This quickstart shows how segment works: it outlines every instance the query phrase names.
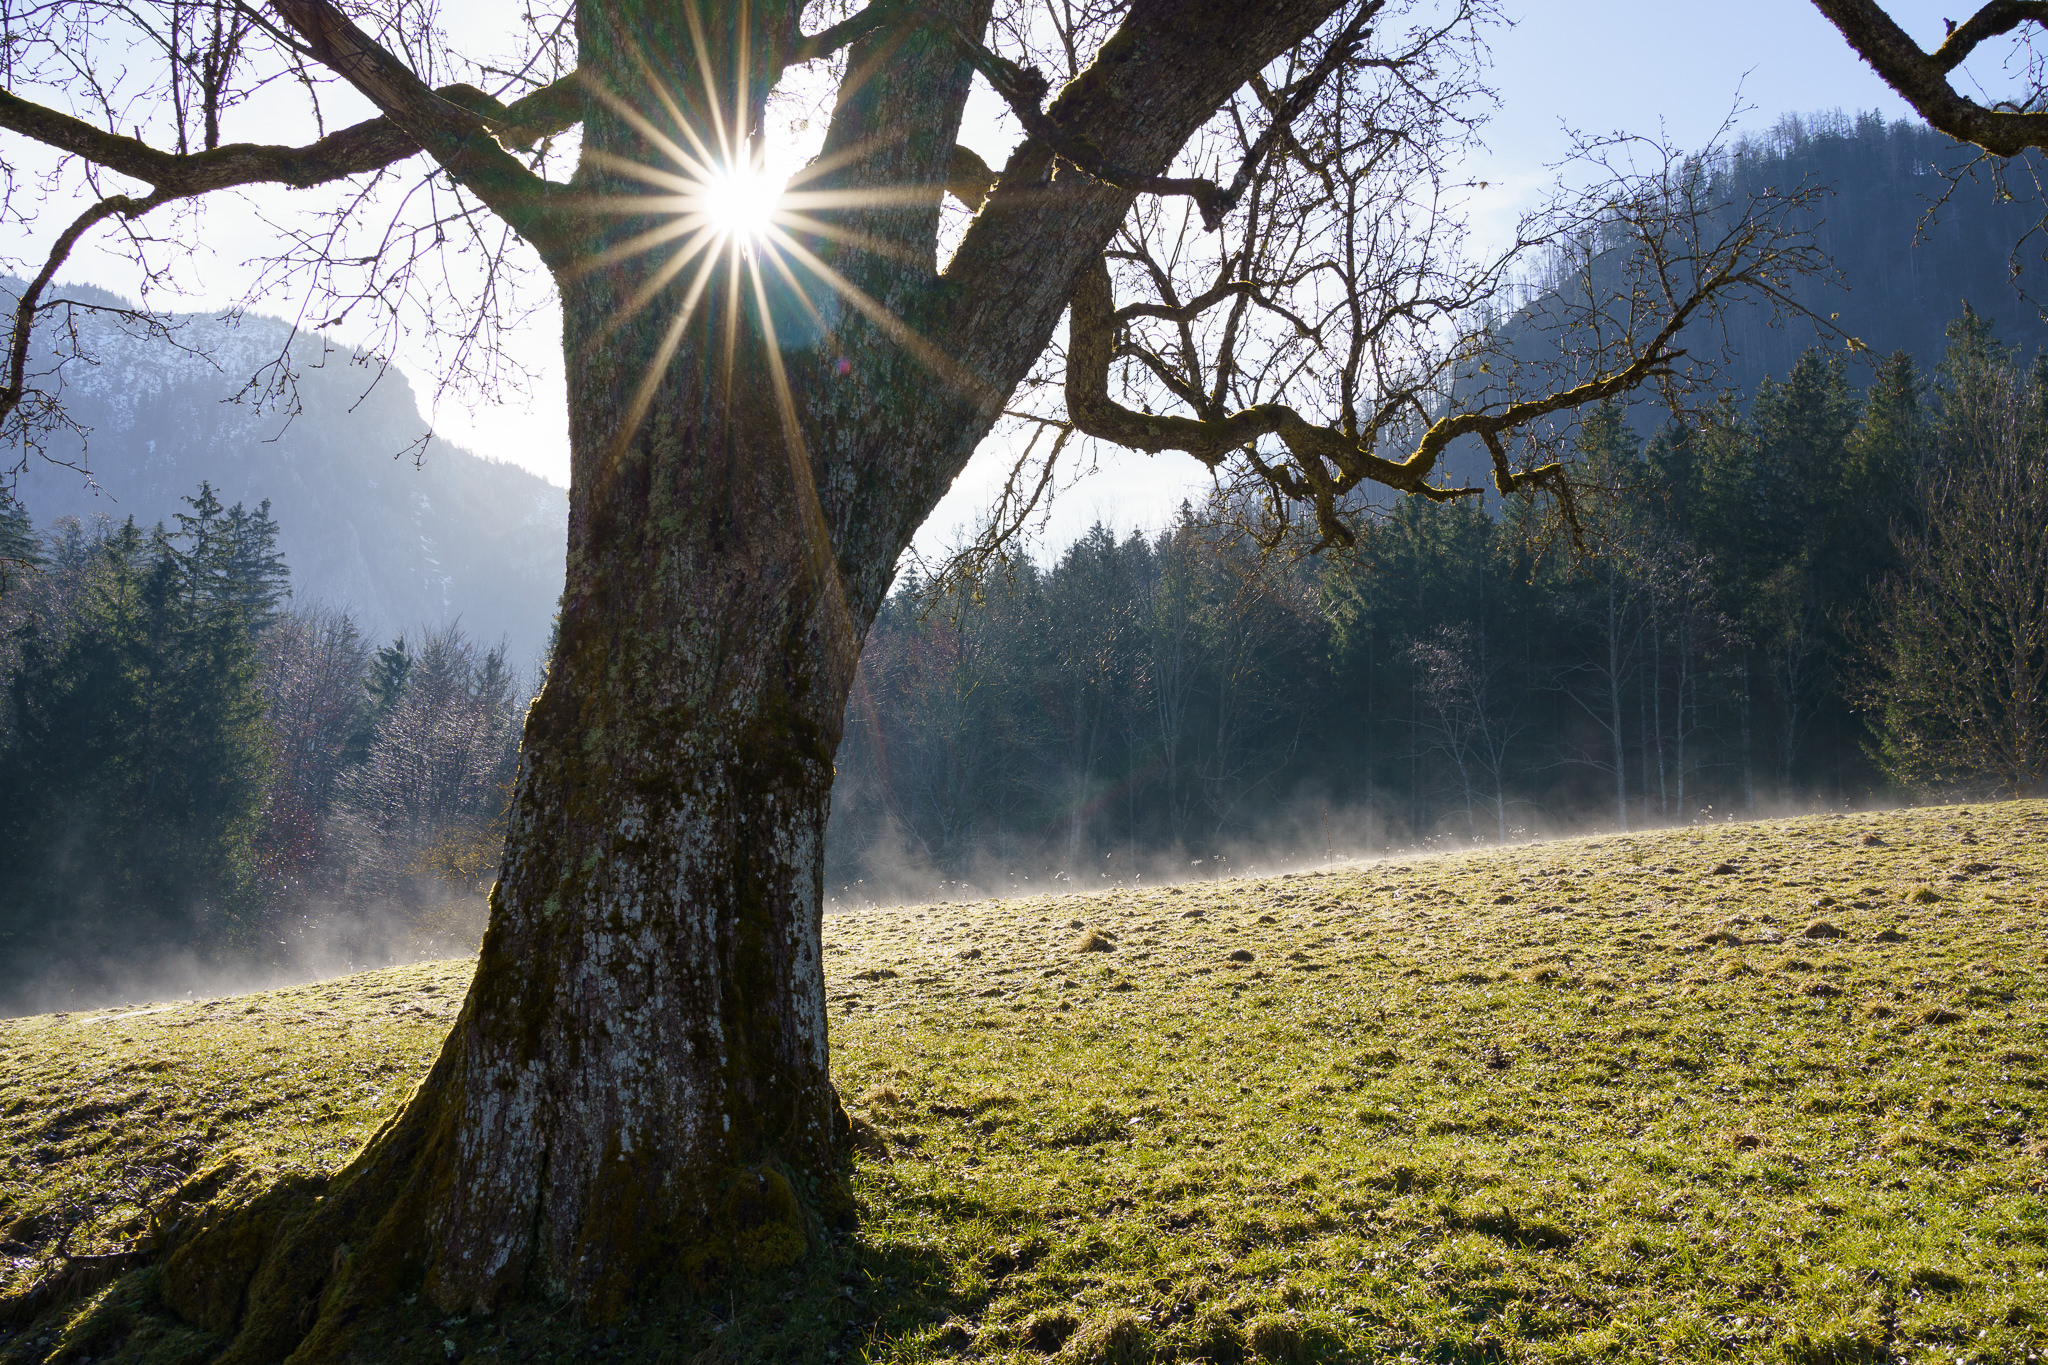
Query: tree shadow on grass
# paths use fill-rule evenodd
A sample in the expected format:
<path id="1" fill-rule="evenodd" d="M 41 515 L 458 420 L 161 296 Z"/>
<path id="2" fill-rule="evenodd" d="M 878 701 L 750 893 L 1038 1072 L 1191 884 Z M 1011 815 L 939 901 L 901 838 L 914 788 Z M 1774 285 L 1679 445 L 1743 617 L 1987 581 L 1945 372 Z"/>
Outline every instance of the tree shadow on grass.
<path id="1" fill-rule="evenodd" d="M 623 1318 L 608 1324 L 578 1324 L 558 1305 L 531 1298 L 491 1315 L 450 1315 L 436 1310 L 410 1288 L 359 1324 L 353 1342 L 355 1359 L 400 1365 L 454 1365 L 459 1362 L 547 1365 L 613 1361 L 638 1365 L 750 1365 L 754 1362 L 855 1361 L 879 1343 L 924 1333 L 937 1354 L 962 1352 L 972 1338 L 957 1324 L 976 1315 L 992 1292 L 957 1293 L 961 1269 L 930 1248 L 871 1242 L 857 1232 L 827 1235 L 794 1267 L 698 1296 L 654 1285 Z M 228 1338 L 179 1319 L 162 1301 L 162 1267 L 152 1266 L 125 1274 L 84 1296 L 46 1306 L 23 1326 L 0 1329 L 0 1365 L 201 1365 L 224 1350 Z"/>

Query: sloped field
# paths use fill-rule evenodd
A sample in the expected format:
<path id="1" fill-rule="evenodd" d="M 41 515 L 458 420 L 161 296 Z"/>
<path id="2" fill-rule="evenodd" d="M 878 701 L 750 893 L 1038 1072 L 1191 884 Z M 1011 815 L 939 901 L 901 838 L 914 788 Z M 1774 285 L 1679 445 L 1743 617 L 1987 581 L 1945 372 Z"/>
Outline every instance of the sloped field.
<path id="1" fill-rule="evenodd" d="M 1231 883 L 870 912 L 827 923 L 837 1076 L 857 1126 L 861 1231 L 748 1297 L 662 1309 L 602 1332 L 581 1333 L 537 1308 L 458 1323 L 401 1306 L 375 1341 L 375 1360 L 1189 1360 L 2032 1360 L 2048 1354 L 2048 804 L 2016 803 L 1611 836 Z M 227 1000 L 0 1022 L 0 1295 L 23 1292 L 73 1256 L 134 1246 L 192 1172 L 219 1198 L 247 1197 L 283 1175 L 331 1172 L 402 1100 L 446 1030 L 468 969 L 456 960 Z M 145 1269 L 0 1340 L 0 1359 L 202 1359 L 209 1341 L 153 1312 Z"/>

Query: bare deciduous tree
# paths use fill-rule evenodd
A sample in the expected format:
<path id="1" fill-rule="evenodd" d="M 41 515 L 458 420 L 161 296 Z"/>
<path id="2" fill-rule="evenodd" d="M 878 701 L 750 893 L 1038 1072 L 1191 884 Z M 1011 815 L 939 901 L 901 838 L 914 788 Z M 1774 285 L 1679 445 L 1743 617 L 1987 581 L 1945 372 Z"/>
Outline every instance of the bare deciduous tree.
<path id="1" fill-rule="evenodd" d="M 1435 748 L 1451 763 L 1458 776 L 1469 836 L 1477 838 L 1477 811 L 1488 806 L 1497 844 L 1507 843 L 1506 792 L 1511 748 L 1522 727 L 1514 699 L 1503 694 L 1504 661 L 1489 647 L 1483 626 L 1446 625 L 1409 648 L 1407 657 L 1418 676 L 1417 689 L 1426 711 L 1421 723 Z"/>
<path id="2" fill-rule="evenodd" d="M 347 613 L 314 605 L 286 612 L 261 636 L 262 686 L 271 733 L 271 783 L 256 844 L 258 877 L 276 894 L 302 891 L 327 861 L 324 819 L 334 801 L 365 703 L 363 681 L 370 655 L 368 645 Z"/>
<path id="3" fill-rule="evenodd" d="M 425 635 L 412 657 L 400 692 L 379 719 L 364 760 L 341 777 L 337 805 L 341 822 L 356 846 L 351 857 L 359 892 L 390 898 L 406 897 L 422 875 L 456 883 L 452 889 L 471 896 L 484 889 L 474 884 L 493 870 L 510 769 L 519 698 L 502 647 L 484 650 L 453 625 Z"/>
<path id="4" fill-rule="evenodd" d="M 2039 374 L 2030 384 L 2008 363 L 1991 383 L 1950 395 L 1948 416 L 1955 437 L 1949 459 L 1921 475 L 1918 525 L 1902 527 L 1895 538 L 1903 567 L 1889 594 L 1883 633 L 1875 643 L 1880 678 L 1872 693 L 1883 762 L 1894 779 L 1909 787 L 1948 792 L 1983 790 L 2030 795 L 2048 781 L 2048 433 L 2038 419 L 2044 395 Z"/>
<path id="5" fill-rule="evenodd" d="M 7 212 L 52 243 L 17 301 L 0 393 L 0 432 L 14 440 L 57 418 L 53 388 L 27 372 L 29 330 L 72 307 L 51 282 L 88 233 L 123 243 L 159 283 L 205 196 L 255 186 L 303 189 L 310 217 L 277 229 L 271 280 L 304 289 L 316 321 L 363 311 L 432 324 L 451 383 L 491 363 L 490 328 L 519 312 L 507 280 L 536 272 L 561 300 L 572 458 L 567 579 L 549 682 L 526 718 L 520 776 L 479 970 L 458 1023 L 417 1095 L 267 1256 L 244 1311 L 219 1316 L 208 1278 L 248 1263 L 218 1237 L 184 1245 L 166 1269 L 166 1299 L 235 1337 L 229 1361 L 338 1359 L 405 1264 L 447 1311 L 487 1310 L 535 1284 L 592 1318 L 622 1313 L 656 1272 L 681 1263 L 701 1287 L 801 1257 L 815 1219 L 851 1216 L 834 1137 L 843 1122 L 828 1076 L 820 937 L 820 857 L 831 775 L 860 643 L 910 539 L 986 434 L 1004 421 L 1048 422 L 1135 450 L 1183 452 L 1340 542 L 1367 486 L 1441 500 L 1481 494 L 1445 474 L 1452 441 L 1475 436 L 1503 496 L 1568 495 L 1566 469 L 1543 448 L 1547 419 L 1689 366 L 1679 334 L 1733 294 L 1783 297 L 1787 274 L 1815 264 L 1784 197 L 1725 215 L 1683 160 L 1594 187 L 1530 229 L 1531 243 L 1594 232 L 1620 286 L 1575 302 L 1591 328 L 1554 385 L 1497 350 L 1473 313 L 1515 266 L 1462 264 L 1442 211 L 1486 0 L 1405 16 L 1386 0 L 1132 0 L 1054 14 L 988 0 L 877 4 L 820 28 L 800 1 L 578 0 L 571 11 L 528 10 L 529 41 L 510 62 L 450 42 L 430 5 L 292 0 L 125 5 L 59 0 L 7 20 Z M 733 187 L 754 173 L 775 92 L 814 90 L 820 145 L 764 232 L 738 226 Z M 291 147 L 229 139 L 256 99 L 305 90 L 320 110 L 341 85 L 379 112 Z M 953 145 L 975 82 L 1000 95 L 1024 138 L 999 169 Z M 550 148 L 579 128 L 574 175 L 550 180 Z M 477 288 L 443 292 L 440 265 L 478 260 Z M 1442 401 L 1461 373 L 1497 381 Z"/>

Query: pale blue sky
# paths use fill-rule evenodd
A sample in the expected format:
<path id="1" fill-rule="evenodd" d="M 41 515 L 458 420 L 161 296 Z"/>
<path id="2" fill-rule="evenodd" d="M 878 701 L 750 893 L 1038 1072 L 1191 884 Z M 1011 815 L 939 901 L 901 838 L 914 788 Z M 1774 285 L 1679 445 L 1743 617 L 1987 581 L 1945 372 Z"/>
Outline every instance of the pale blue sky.
<path id="1" fill-rule="evenodd" d="M 1512 27 L 1494 33 L 1492 82 L 1502 103 L 1486 129 L 1487 150 L 1470 171 L 1495 187 L 1475 204 L 1475 226 L 1483 237 L 1501 232 L 1554 178 L 1550 167 L 1568 151 L 1567 125 L 1592 134 L 1619 130 L 1658 133 L 1687 148 L 1704 143 L 1739 103 L 1742 128 L 1766 129 L 1783 113 L 1839 108 L 1905 116 L 1905 108 L 1849 50 L 1808 0 L 1721 0 L 1710 5 L 1661 0 L 1505 0 Z M 555 319 L 536 315 L 514 343 L 522 359 L 540 374 L 529 400 L 468 412 L 449 402 L 433 415 L 441 434 L 480 453 L 520 463 L 559 483 L 567 481 L 567 445 Z M 1108 457 L 1104 471 L 1063 495 L 1049 526 L 1049 540 L 1063 544 L 1100 516 L 1121 530 L 1160 525 L 1184 496 L 1199 495 L 1198 467 L 1182 457 Z M 272 234 L 256 215 L 226 206 L 207 226 L 208 259 L 192 268 L 205 294 L 187 305 L 213 308 L 234 299 L 246 274 L 239 261 L 264 250 Z M 919 544 L 935 550 L 980 509 L 1004 465 L 1000 451 L 978 460 L 930 523 Z M 1892 0 L 1892 12 L 1916 39 L 1929 44 L 1942 32 L 1943 7 L 1931 0 Z M 133 292 L 121 266 L 86 251 L 66 274 Z M 501 20 L 491 0 L 450 0 L 451 24 Z M 983 121 L 967 138 L 994 161 L 1007 154 L 1006 136 Z M 420 377 L 425 365 L 400 351 L 399 362 Z M 20 254 L 36 255 L 36 242 L 21 241 Z M 290 312 L 292 300 L 277 299 L 270 309 Z M 1965 13 L 1965 0 L 1955 0 L 1954 17 Z M 1984 78 L 1999 85 L 1995 67 Z"/>
<path id="2" fill-rule="evenodd" d="M 1743 108 L 1738 127 L 1761 132 L 1785 113 L 1840 109 L 1906 117 L 1909 110 L 1851 50 L 1809 0 L 1718 0 L 1714 3 L 1681 3 L 1677 0 L 1509 0 L 1505 7 L 1515 26 L 1494 32 L 1491 81 L 1501 101 L 1485 132 L 1488 152 L 1473 168 L 1473 177 L 1498 187 L 1475 204 L 1474 225 L 1480 235 L 1509 233 L 1518 213 L 1556 179 L 1551 167 L 1570 152 L 1569 126 L 1591 135 L 1620 130 L 1665 135 L 1678 146 L 1697 147 L 1712 138 L 1732 110 Z M 1203 472 L 1185 457 L 1106 454 L 1101 471 L 1064 493 L 1047 524 L 1046 541 L 1054 547 L 1069 543 L 1098 518 L 1121 532 L 1163 525 L 1184 498 L 1200 498 Z M 925 554 L 936 553 L 976 517 L 1005 472 L 1000 452 L 984 451 L 928 523 L 917 544 Z M 1971 0 L 1955 0 L 1947 10 L 1931 0 L 1891 0 L 1891 12 L 1915 39 L 1930 47 L 1943 32 L 1942 17 L 1963 17 Z"/>

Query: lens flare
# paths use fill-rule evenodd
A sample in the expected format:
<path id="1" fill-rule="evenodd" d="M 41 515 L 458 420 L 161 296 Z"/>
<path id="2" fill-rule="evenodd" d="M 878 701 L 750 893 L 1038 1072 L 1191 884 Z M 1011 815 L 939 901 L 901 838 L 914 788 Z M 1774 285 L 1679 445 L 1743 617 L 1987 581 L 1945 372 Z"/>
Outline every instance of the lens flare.
<path id="1" fill-rule="evenodd" d="M 621 218 L 571 269 L 578 276 L 651 256 L 610 315 L 582 341 L 587 354 L 651 306 L 673 309 L 631 397 L 618 415 L 599 477 L 607 483 L 629 464 L 626 457 L 694 321 L 722 296 L 723 375 L 732 383 L 739 346 L 759 344 L 789 463 L 795 516 L 809 576 L 819 589 L 829 644 L 850 665 L 860 649 L 833 541 L 814 476 L 790 368 L 824 365 L 843 380 L 855 369 L 837 329 L 852 318 L 862 320 L 923 365 L 939 381 L 985 406 L 1000 406 L 1003 396 L 841 271 L 865 257 L 881 257 L 929 270 L 931 253 L 844 222 L 844 210 L 930 210 L 940 190 L 931 183 L 843 188 L 830 185 L 835 173 L 880 145 L 872 141 L 838 149 L 800 166 L 778 166 L 759 128 L 749 126 L 752 101 L 744 84 L 723 91 L 712 67 L 699 0 L 682 0 L 698 61 L 703 96 L 693 114 L 644 53 L 637 55 L 646 86 L 632 99 L 592 78 L 585 92 L 640 136 L 645 159 L 585 145 L 583 161 L 612 184 L 580 201 L 594 219 Z M 746 31 L 749 0 L 740 0 L 739 28 Z M 753 314 L 753 328 L 740 326 L 745 310 Z"/>
<path id="2" fill-rule="evenodd" d="M 705 179 L 697 193 L 697 207 L 710 229 L 749 248 L 765 240 L 775 222 L 784 188 L 783 181 L 769 172 L 741 166 L 720 169 Z"/>
<path id="3" fill-rule="evenodd" d="M 855 370 L 834 330 L 843 315 L 835 305 L 818 306 L 833 296 L 945 383 L 982 404 L 999 405 L 1003 396 L 829 262 L 879 256 L 930 269 L 929 254 L 845 224 L 840 211 L 928 208 L 940 191 L 929 183 L 896 187 L 826 188 L 833 173 L 877 144 L 842 148 L 802 166 L 777 166 L 750 122 L 747 89 L 720 90 L 710 64 L 699 0 L 683 0 L 705 93 L 700 116 L 685 116 L 683 101 L 642 54 L 639 64 L 647 85 L 632 100 L 599 82 L 589 81 L 586 92 L 639 134 L 651 156 L 643 160 L 585 146 L 585 163 L 608 174 L 615 187 L 581 201 L 594 217 L 622 216 L 631 226 L 593 249 L 572 269 L 579 274 L 609 268 L 646 254 L 657 259 L 583 345 L 595 349 L 659 299 L 674 312 L 612 434 L 605 478 L 619 470 L 694 319 L 723 296 L 724 374 L 734 376 L 742 310 L 752 312 L 790 464 L 796 514 L 812 576 L 822 589 L 832 638 L 849 660 L 859 651 L 834 548 L 813 476 L 785 349 L 792 363 L 830 365 L 841 379 Z"/>

